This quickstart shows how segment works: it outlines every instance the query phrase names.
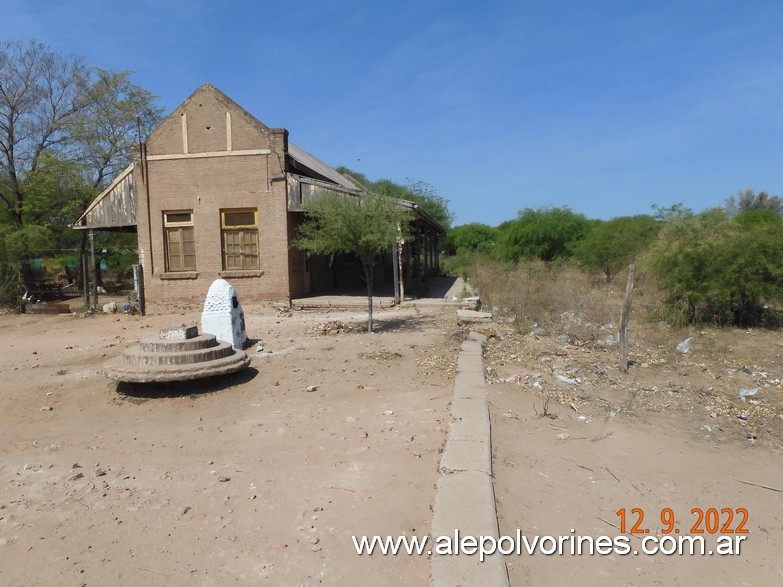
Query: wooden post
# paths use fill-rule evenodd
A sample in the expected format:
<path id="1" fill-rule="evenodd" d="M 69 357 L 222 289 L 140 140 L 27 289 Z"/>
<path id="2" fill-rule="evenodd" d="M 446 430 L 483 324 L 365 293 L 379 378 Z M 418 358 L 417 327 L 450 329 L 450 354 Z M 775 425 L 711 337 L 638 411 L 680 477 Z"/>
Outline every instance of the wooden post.
<path id="1" fill-rule="evenodd" d="M 91 288 L 92 298 L 92 306 L 97 309 L 98 301 L 96 256 L 95 245 L 95 237 L 94 232 L 91 228 L 89 232 L 90 252 L 90 273 L 92 280 Z"/>
<path id="2" fill-rule="evenodd" d="M 402 237 L 401 227 L 399 223 L 397 227 L 398 236 L 396 249 L 397 261 L 397 268 L 399 288 L 399 301 L 401 302 L 405 301 L 404 282 L 404 270 L 406 266 L 403 263 L 404 242 Z"/>
<path id="3" fill-rule="evenodd" d="M 89 285 L 89 263 L 86 251 L 84 247 L 81 247 L 80 252 L 82 275 L 83 303 L 85 309 L 89 307 L 90 296 Z"/>
<path id="4" fill-rule="evenodd" d="M 392 265 L 393 273 L 393 282 L 394 300 L 395 304 L 399 304 L 401 300 L 400 299 L 400 291 L 399 268 L 399 264 L 398 247 L 396 243 L 391 248 Z"/>
<path id="5" fill-rule="evenodd" d="M 632 295 L 634 286 L 635 266 L 631 263 L 629 270 L 621 321 L 619 336 L 619 344 L 620 350 L 619 367 L 622 372 L 627 372 L 628 368 L 628 340 L 627 333 L 629 317 L 631 309 Z"/>

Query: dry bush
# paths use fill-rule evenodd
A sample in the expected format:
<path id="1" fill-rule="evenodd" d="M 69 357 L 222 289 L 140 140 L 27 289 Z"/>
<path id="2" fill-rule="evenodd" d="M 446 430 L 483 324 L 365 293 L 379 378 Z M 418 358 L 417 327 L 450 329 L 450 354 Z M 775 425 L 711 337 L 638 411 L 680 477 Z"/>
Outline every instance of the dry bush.
<path id="1" fill-rule="evenodd" d="M 621 288 L 618 282 L 607 284 L 590 276 L 578 268 L 562 264 L 548 264 L 541 261 L 524 261 L 514 266 L 482 259 L 475 264 L 471 273 L 471 283 L 479 292 L 484 305 L 491 308 L 495 314 L 517 324 L 520 330 L 529 330 L 532 325 L 567 336 L 571 342 L 604 339 L 616 330 L 620 318 L 625 282 Z"/>

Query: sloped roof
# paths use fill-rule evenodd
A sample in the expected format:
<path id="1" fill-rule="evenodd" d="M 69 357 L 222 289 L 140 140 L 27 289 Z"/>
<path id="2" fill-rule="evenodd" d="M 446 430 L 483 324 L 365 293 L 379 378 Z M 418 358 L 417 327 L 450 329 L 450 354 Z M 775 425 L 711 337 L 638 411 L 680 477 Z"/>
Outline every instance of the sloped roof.
<path id="1" fill-rule="evenodd" d="M 136 209 L 132 178 L 133 164 L 131 164 L 100 194 L 96 197 L 79 219 L 71 227 L 78 230 L 101 228 L 113 228 L 130 227 L 136 225 Z"/>
<path id="2" fill-rule="evenodd" d="M 358 187 L 347 178 L 309 153 L 289 142 L 288 149 L 288 154 L 297 162 L 327 179 L 347 189 L 356 190 Z"/>
<path id="3" fill-rule="evenodd" d="M 136 226 L 136 206 L 133 190 L 133 164 L 127 168 L 93 201 L 85 212 L 72 226 L 76 229 L 96 229 Z M 286 154 L 291 168 L 286 171 L 308 176 L 317 180 L 333 183 L 346 190 L 355 192 L 363 188 L 311 154 L 288 141 Z M 253 127 L 262 132 L 270 132 L 269 128 L 219 89 L 208 83 L 200 86 L 151 132 L 147 140 L 148 142 L 158 135 L 167 122 L 173 119 L 178 112 L 190 102 L 195 100 L 206 94 L 212 95 L 247 119 Z"/>

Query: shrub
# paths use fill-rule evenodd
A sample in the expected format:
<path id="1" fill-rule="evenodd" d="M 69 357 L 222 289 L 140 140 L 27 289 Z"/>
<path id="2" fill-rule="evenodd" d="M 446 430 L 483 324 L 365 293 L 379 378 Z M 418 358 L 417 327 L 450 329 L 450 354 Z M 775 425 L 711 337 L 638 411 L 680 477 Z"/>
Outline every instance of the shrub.
<path id="1" fill-rule="evenodd" d="M 783 220 L 779 215 L 763 211 L 748 212 L 733 219 L 722 209 L 713 209 L 693 217 L 673 220 L 668 223 L 645 261 L 667 294 L 665 303 L 668 320 L 675 323 L 705 323 L 744 326 L 758 323 L 763 317 L 765 305 L 783 301 Z"/>
<path id="2" fill-rule="evenodd" d="M 584 268 L 590 272 L 602 274 L 607 282 L 611 281 L 617 273 L 635 261 L 636 257 L 647 248 L 654 239 L 661 224 L 648 214 L 630 217 L 618 217 L 605 222 L 598 222 L 586 237 L 575 246 L 573 256 Z"/>
<path id="3" fill-rule="evenodd" d="M 588 234 L 591 223 L 584 215 L 575 213 L 567 208 L 542 208 L 536 209 L 523 209 L 515 220 L 505 222 L 498 227 L 499 241 L 497 248 L 497 257 L 504 261 L 516 261 L 528 259 L 539 259 L 545 261 L 551 261 L 570 257 L 573 247 Z"/>

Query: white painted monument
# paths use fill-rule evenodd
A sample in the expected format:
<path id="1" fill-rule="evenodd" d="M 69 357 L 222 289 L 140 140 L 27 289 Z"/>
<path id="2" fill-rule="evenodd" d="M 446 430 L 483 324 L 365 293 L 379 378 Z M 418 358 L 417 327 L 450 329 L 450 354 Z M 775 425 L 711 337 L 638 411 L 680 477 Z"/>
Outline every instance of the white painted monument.
<path id="1" fill-rule="evenodd" d="M 208 291 L 201 319 L 202 332 L 212 334 L 219 340 L 227 343 L 238 349 L 242 349 L 247 339 L 245 328 L 244 314 L 239 302 L 235 288 L 228 282 L 222 279 L 218 279 L 213 282 Z"/>

